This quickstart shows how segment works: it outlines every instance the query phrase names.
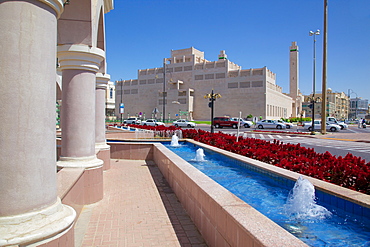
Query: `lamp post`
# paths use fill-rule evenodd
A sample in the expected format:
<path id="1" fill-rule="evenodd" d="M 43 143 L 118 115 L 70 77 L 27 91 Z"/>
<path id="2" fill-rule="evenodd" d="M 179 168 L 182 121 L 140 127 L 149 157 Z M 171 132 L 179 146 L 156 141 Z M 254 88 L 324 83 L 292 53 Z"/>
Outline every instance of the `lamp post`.
<path id="1" fill-rule="evenodd" d="M 176 101 L 172 101 L 172 104 L 175 104 L 180 105 L 180 102 Z M 179 115 L 178 113 L 179 119 L 181 119 L 181 117 L 180 113 L 181 109 L 179 109 Z"/>
<path id="2" fill-rule="evenodd" d="M 321 119 L 322 117 L 321 126 L 321 132 L 322 134 L 326 134 L 326 119 L 327 99 L 327 44 L 328 24 L 328 0 L 324 0 L 324 16 L 323 37 L 323 62 L 322 67 L 323 65 L 322 74 L 322 94 L 321 115 Z"/>
<path id="3" fill-rule="evenodd" d="M 318 30 L 314 32 L 312 31 L 309 32 L 309 36 L 313 36 L 313 86 L 312 105 L 312 128 L 311 135 L 314 135 L 315 133 L 314 119 L 315 117 L 315 97 L 316 79 L 315 81 L 316 73 L 316 35 L 318 35 L 320 34 L 320 30 Z"/>
<path id="4" fill-rule="evenodd" d="M 121 92 L 121 98 L 119 110 L 119 114 L 121 115 L 121 126 L 123 123 L 123 119 L 124 115 L 123 117 L 124 112 L 123 103 L 123 88 L 122 90 L 123 83 L 121 78 L 120 82 L 121 86 L 120 84 Z M 118 83 L 118 81 L 115 82 Z"/>
<path id="5" fill-rule="evenodd" d="M 213 88 L 211 94 L 207 94 L 203 97 L 206 99 L 208 98 L 210 102 L 209 101 L 209 106 L 211 109 L 211 133 L 214 133 L 214 126 L 213 124 L 214 120 L 213 122 L 214 114 L 214 102 L 217 98 L 221 98 L 221 95 L 217 93 L 214 93 Z"/>

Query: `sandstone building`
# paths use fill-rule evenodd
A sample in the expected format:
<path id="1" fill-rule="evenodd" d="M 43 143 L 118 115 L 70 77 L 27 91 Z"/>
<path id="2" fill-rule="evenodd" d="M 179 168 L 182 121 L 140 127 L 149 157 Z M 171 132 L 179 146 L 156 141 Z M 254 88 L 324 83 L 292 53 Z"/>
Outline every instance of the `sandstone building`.
<path id="1" fill-rule="evenodd" d="M 190 119 L 203 120 L 210 119 L 209 100 L 203 97 L 212 91 L 221 94 L 222 98 L 215 100 L 215 116 L 222 116 L 226 115 L 234 117 L 238 116 L 241 110 L 243 118 L 249 115 L 275 119 L 286 118 L 297 115 L 301 108 L 300 93 L 298 89 L 298 56 L 297 54 L 290 72 L 294 74 L 291 84 L 293 97 L 284 94 L 281 87 L 276 84 L 276 75 L 266 67 L 260 68 L 242 69 L 242 67 L 228 60 L 225 51 L 221 51 L 216 61 L 209 61 L 205 59 L 204 52 L 191 48 L 171 51 L 171 58 L 164 58 L 164 66 L 159 68 L 143 69 L 138 71 L 138 79 L 116 81 L 116 115 L 119 116 L 119 108 L 121 97 L 125 107 L 124 118 L 131 116 L 154 117 L 156 113 L 158 118 L 163 118 L 163 110 L 165 119 L 173 119 L 179 116 Z M 293 52 L 298 53 L 297 45 L 293 41 Z"/>

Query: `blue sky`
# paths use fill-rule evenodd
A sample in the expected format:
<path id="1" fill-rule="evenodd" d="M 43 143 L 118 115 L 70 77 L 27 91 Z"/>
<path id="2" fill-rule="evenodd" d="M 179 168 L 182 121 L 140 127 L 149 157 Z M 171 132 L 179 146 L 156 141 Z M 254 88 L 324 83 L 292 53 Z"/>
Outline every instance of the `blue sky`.
<path id="1" fill-rule="evenodd" d="M 239 65 L 244 69 L 266 67 L 277 75 L 276 83 L 283 88 L 283 92 L 289 92 L 289 47 L 292 41 L 296 41 L 299 47 L 300 71 L 299 87 L 304 95 L 312 93 L 313 69 L 313 38 L 308 33 L 317 29 L 323 30 L 323 0 L 131 0 L 115 0 L 113 10 L 106 15 L 106 32 L 108 72 L 112 81 L 123 79 L 137 79 L 137 69 L 161 67 L 164 57 L 170 57 L 170 51 L 192 47 L 204 52 L 206 60 L 215 61 L 220 51 L 225 50 L 229 60 Z M 334 91 L 347 93 L 351 88 L 351 97 L 360 97 L 370 100 L 370 0 L 328 0 L 328 52 L 327 85 Z M 322 72 L 322 53 L 323 35 L 318 35 L 316 45 L 316 89 L 321 92 Z"/>

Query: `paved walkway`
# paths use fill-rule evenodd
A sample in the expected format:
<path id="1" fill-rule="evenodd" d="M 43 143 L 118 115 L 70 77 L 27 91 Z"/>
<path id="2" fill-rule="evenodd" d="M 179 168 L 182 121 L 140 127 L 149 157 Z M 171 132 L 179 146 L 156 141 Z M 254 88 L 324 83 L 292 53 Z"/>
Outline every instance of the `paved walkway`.
<path id="1" fill-rule="evenodd" d="M 75 238 L 76 246 L 113 246 L 117 247 L 128 246 L 207 246 L 204 240 L 190 218 L 187 214 L 170 187 L 155 164 L 141 160 L 115 160 L 111 159 L 111 169 L 104 171 L 104 198 L 99 202 L 85 206 L 75 226 Z"/>

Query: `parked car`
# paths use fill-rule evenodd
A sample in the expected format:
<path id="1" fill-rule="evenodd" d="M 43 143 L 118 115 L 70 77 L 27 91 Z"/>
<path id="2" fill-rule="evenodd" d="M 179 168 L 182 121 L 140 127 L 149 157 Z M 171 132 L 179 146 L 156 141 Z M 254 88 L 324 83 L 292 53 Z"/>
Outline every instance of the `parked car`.
<path id="1" fill-rule="evenodd" d="M 337 121 L 337 119 L 333 117 L 327 117 L 327 123 L 336 124 L 340 126 L 341 128 L 341 130 L 349 128 L 348 127 L 348 125 L 346 123 Z"/>
<path id="2" fill-rule="evenodd" d="M 326 130 L 333 132 L 341 130 L 341 127 L 339 125 L 335 124 L 333 124 L 326 122 Z M 312 131 L 312 122 L 305 122 L 307 123 L 303 123 L 304 130 L 305 129 Z M 321 128 L 321 120 L 315 120 L 314 123 L 315 130 L 320 130 Z"/>
<path id="3" fill-rule="evenodd" d="M 162 122 L 160 122 L 155 119 L 148 119 L 146 120 L 141 122 L 142 125 L 145 126 L 156 126 L 163 125 L 163 126 L 166 125 Z"/>
<path id="4" fill-rule="evenodd" d="M 244 128 L 249 128 L 254 124 L 250 121 L 248 121 L 242 118 L 240 118 L 240 125 L 246 127 Z M 239 118 L 231 118 L 232 121 L 238 121 Z"/>
<path id="5" fill-rule="evenodd" d="M 276 120 L 280 123 L 282 123 L 286 125 L 286 129 L 290 129 L 293 128 L 293 124 L 291 123 L 286 122 L 282 120 Z"/>
<path id="6" fill-rule="evenodd" d="M 185 119 L 179 119 L 175 121 L 174 120 L 173 125 L 176 127 L 184 127 L 193 128 L 197 125 L 193 122 L 190 122 Z"/>
<path id="7" fill-rule="evenodd" d="M 236 129 L 239 123 L 238 121 L 234 121 L 232 120 L 228 117 L 215 117 L 213 120 L 213 124 L 216 128 L 231 127 L 235 129 Z"/>
<path id="8" fill-rule="evenodd" d="M 137 117 L 131 117 L 129 118 L 123 121 L 125 122 L 122 123 L 127 124 L 135 124 L 139 125 L 141 122 L 141 120 Z"/>
<path id="9" fill-rule="evenodd" d="M 270 120 L 266 119 L 257 122 L 256 125 L 259 129 L 269 128 L 284 129 L 286 128 L 286 125 L 283 123 L 281 123 L 276 120 Z"/>

